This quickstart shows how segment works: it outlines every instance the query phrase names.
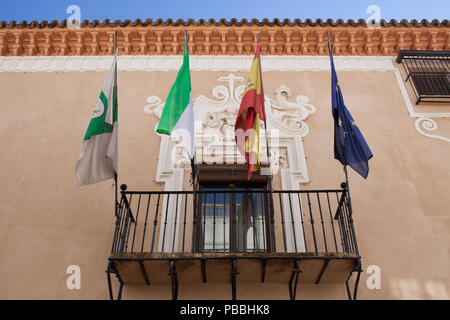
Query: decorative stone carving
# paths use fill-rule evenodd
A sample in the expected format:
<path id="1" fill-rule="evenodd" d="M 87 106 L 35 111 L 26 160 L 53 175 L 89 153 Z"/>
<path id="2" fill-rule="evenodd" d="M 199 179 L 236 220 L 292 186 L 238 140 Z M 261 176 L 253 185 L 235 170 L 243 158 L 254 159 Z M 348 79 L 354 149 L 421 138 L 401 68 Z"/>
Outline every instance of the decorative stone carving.
<path id="1" fill-rule="evenodd" d="M 265 106 L 267 127 L 271 129 L 267 131 L 270 149 L 270 171 L 274 174 L 280 174 L 282 190 L 294 190 L 299 189 L 299 184 L 309 181 L 302 139 L 310 130 L 304 121 L 315 112 L 315 107 L 308 103 L 308 98 L 304 96 L 296 96 L 296 102 L 290 101 L 291 90 L 283 84 L 275 92 L 275 100 L 265 95 Z M 234 125 L 244 88 L 243 82 L 247 79 L 232 74 L 217 79 L 221 82 L 226 82 L 228 86 L 220 85 L 213 88 L 212 93 L 213 99 L 201 95 L 193 99 L 195 120 L 195 129 L 196 161 L 203 163 L 245 163 L 244 159 L 237 149 L 234 136 Z M 156 181 L 165 183 L 165 190 L 182 190 L 184 178 L 184 169 L 190 168 L 190 161 L 184 147 L 175 140 L 163 134 L 161 140 Z M 164 104 L 160 97 L 150 96 L 144 109 L 146 113 L 160 118 Z M 302 234 L 300 211 L 294 204 L 292 213 L 288 210 L 284 211 L 285 219 L 295 219 L 294 229 L 297 236 Z M 286 233 L 288 251 L 293 251 L 295 246 L 293 238 L 298 240 L 296 246 L 300 251 L 304 250 L 304 244 L 301 236 L 298 239 L 293 236 L 291 228 Z M 267 164 L 266 133 L 261 127 L 260 134 L 260 161 Z M 283 194 L 282 201 L 285 208 L 290 207 L 290 198 Z M 166 205 L 174 206 L 174 200 L 164 198 L 164 213 Z M 172 221 L 176 218 L 169 213 L 167 220 Z"/>
<path id="2" fill-rule="evenodd" d="M 315 112 L 315 106 L 308 104 L 309 100 L 307 96 L 297 96 L 296 103 L 291 102 L 287 101 L 287 97 L 291 97 L 291 90 L 284 85 L 281 85 L 276 91 L 276 98 L 275 103 L 272 103 L 272 114 L 276 120 L 282 125 L 290 129 L 296 130 L 301 129 L 305 125 L 303 121 Z"/>
<path id="3" fill-rule="evenodd" d="M 430 113 L 416 112 L 411 101 L 399 70 L 395 69 L 394 73 L 397 81 L 399 85 L 408 112 L 411 117 L 416 118 L 415 123 L 415 127 L 418 132 L 423 135 L 430 138 L 442 140 L 448 142 L 450 142 L 449 138 L 443 136 L 427 133 L 432 131 L 436 131 L 438 127 L 437 123 L 434 119 L 442 118 L 440 119 L 450 118 L 450 112 L 440 112 Z"/>
<path id="4" fill-rule="evenodd" d="M 174 55 L 181 54 L 183 50 L 184 31 L 187 30 L 189 38 L 189 50 L 191 55 L 219 55 L 252 54 L 255 49 L 255 35 L 260 33 L 261 51 L 262 55 L 327 55 L 327 32 L 330 32 L 333 48 L 336 55 L 396 55 L 400 49 L 423 50 L 449 50 L 449 38 L 448 21 L 444 20 L 442 23 L 408 24 L 386 23 L 376 31 L 361 24 L 335 25 L 331 27 L 326 24 L 298 24 L 286 25 L 259 23 L 252 24 L 222 25 L 213 24 L 205 25 L 192 23 L 175 25 L 165 24 L 158 25 L 142 24 L 116 26 L 112 24 L 84 26 L 79 29 L 71 30 L 62 26 L 56 27 L 44 24 L 38 28 L 36 24 L 25 27 L 11 23 L 7 28 L 5 23 L 0 23 L 0 54 L 7 56 L 28 56 L 99 55 L 112 54 L 114 45 L 113 33 L 117 30 L 119 55 Z"/>
<path id="5" fill-rule="evenodd" d="M 292 171 L 292 184 L 289 189 L 298 189 L 298 182 L 308 182 L 308 177 L 302 142 L 301 138 L 308 134 L 309 128 L 305 120 L 315 112 L 315 107 L 308 100 L 307 96 L 297 96 L 295 101 L 289 101 L 292 94 L 290 89 L 282 84 L 274 93 L 275 99 L 265 96 L 265 101 L 268 131 L 266 132 L 262 121 L 260 123 L 260 157 L 262 163 L 267 163 L 266 134 L 269 139 L 271 158 L 271 169 L 275 174 L 280 169 Z M 193 99 L 195 113 L 196 129 L 195 138 L 197 161 L 207 163 L 245 163 L 244 159 L 237 149 L 234 134 L 234 126 L 244 87 L 245 78 L 232 74 L 217 79 L 221 82 L 225 82 L 228 86 L 220 85 L 213 88 L 212 93 L 214 100 L 202 95 Z M 157 177 L 157 181 L 164 181 L 167 174 L 173 168 L 189 168 L 190 164 L 187 153 L 181 145 L 175 140 L 166 136 L 162 136 L 160 155 L 157 172 L 165 175 Z M 165 104 L 159 97 L 150 96 L 144 109 L 145 112 L 159 118 Z"/>
<path id="6" fill-rule="evenodd" d="M 437 128 L 437 123 L 433 119 L 424 117 L 420 117 L 416 119 L 415 123 L 415 127 L 418 132 L 425 136 L 432 138 L 439 139 L 445 141 L 450 142 L 450 139 L 445 137 L 428 133 L 425 131 L 435 131 Z"/>

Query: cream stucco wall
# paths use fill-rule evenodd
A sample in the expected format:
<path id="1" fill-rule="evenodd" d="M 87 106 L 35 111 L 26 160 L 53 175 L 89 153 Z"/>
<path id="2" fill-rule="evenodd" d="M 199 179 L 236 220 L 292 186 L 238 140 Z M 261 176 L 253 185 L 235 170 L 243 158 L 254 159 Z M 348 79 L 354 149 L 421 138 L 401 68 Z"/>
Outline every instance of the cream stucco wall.
<path id="1" fill-rule="evenodd" d="M 0 203 L 0 299 L 108 299 L 105 270 L 114 228 L 112 180 L 81 188 L 76 185 L 74 170 L 84 133 L 107 72 L 40 72 L 30 73 L 4 72 L 0 75 L 0 143 L 2 150 L 0 157 Z M 450 236 L 450 199 L 447 194 L 450 184 L 450 146 L 448 142 L 423 136 L 414 128 L 414 119 L 408 115 L 403 97 L 393 71 L 340 71 L 339 77 L 346 104 L 357 122 L 374 154 L 367 182 L 350 169 L 350 181 L 356 231 L 364 269 L 358 297 L 362 299 L 403 299 L 410 298 L 429 299 L 450 298 L 449 250 Z M 153 132 L 158 119 L 144 112 L 147 97 L 154 95 L 165 98 L 177 71 L 126 71 L 119 74 L 119 183 L 125 183 L 133 190 L 162 190 L 164 186 L 155 182 L 160 138 Z M 283 83 L 292 90 L 293 95 L 307 95 L 317 112 L 306 120 L 311 132 L 303 139 L 310 181 L 300 188 L 337 188 L 344 178 L 341 166 L 333 157 L 333 126 L 330 108 L 330 73 L 325 71 L 264 71 L 265 94 L 273 98 L 275 90 Z M 287 285 L 259 284 L 237 285 L 237 299 L 289 299 Z M 231 291 L 229 284 L 199 284 L 180 287 L 179 299 L 230 299 Z M 346 299 L 345 284 L 333 285 L 299 285 L 297 299 Z M 226 71 L 192 71 L 193 97 L 201 94 L 211 97 L 211 89 L 218 85 L 217 77 L 231 73 Z M 125 286 L 123 299 L 170 298 L 170 286 Z M 80 265 L 82 275 L 81 290 L 67 290 L 66 285 L 68 265 Z M 378 265 L 381 269 L 382 290 L 369 290 L 366 285 L 368 265 Z M 440 135 L 450 137 L 450 119 L 442 119 L 438 122 Z M 450 112 L 450 105 L 420 106 L 422 112 L 439 108 L 439 112 Z M 245 77 L 247 72 L 233 72 Z"/>

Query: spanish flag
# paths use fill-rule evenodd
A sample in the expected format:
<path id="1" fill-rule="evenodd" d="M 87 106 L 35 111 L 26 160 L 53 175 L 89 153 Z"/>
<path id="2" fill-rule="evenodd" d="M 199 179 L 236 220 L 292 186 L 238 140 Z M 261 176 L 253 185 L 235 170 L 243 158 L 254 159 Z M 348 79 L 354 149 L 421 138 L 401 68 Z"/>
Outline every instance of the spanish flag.
<path id="1" fill-rule="evenodd" d="M 256 50 L 250 72 L 237 117 L 235 125 L 235 135 L 236 143 L 241 154 L 245 156 L 245 158 L 248 163 L 248 180 L 250 180 L 252 173 L 258 170 L 260 166 L 259 149 L 259 120 L 265 121 L 264 102 L 264 97 L 262 83 L 260 59 L 260 52 L 259 43 L 257 43 Z"/>

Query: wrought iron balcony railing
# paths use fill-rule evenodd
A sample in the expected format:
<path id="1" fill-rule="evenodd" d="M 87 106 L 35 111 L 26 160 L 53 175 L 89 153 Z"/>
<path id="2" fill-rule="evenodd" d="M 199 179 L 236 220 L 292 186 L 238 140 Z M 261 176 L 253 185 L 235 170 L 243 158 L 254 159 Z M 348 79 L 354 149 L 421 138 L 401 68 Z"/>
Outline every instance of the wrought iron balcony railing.
<path id="1" fill-rule="evenodd" d="M 195 278 L 195 272 L 203 282 L 210 281 L 225 281 L 231 275 L 234 299 L 236 296 L 236 280 L 243 279 L 242 275 L 247 274 L 245 281 L 258 274 L 254 281 L 281 282 L 282 275 L 273 270 L 283 268 L 289 278 L 290 297 L 294 298 L 298 279 L 318 283 L 326 278 L 332 282 L 346 281 L 349 297 L 348 280 L 354 270 L 360 272 L 360 259 L 353 222 L 350 199 L 344 182 L 343 189 L 332 190 L 282 191 L 271 191 L 252 189 L 227 190 L 223 189 L 203 190 L 199 192 L 187 191 L 129 191 L 122 185 L 121 198 L 117 214 L 108 273 L 114 272 L 122 284 L 172 283 L 173 297 L 177 297 L 179 277 L 186 283 Z M 197 271 L 186 269 L 197 262 Z M 252 268 L 257 268 L 259 272 L 249 272 Z M 231 271 L 226 271 L 224 264 L 229 266 Z M 227 272 L 221 279 L 220 272 Z M 255 260 L 260 267 L 255 267 Z"/>

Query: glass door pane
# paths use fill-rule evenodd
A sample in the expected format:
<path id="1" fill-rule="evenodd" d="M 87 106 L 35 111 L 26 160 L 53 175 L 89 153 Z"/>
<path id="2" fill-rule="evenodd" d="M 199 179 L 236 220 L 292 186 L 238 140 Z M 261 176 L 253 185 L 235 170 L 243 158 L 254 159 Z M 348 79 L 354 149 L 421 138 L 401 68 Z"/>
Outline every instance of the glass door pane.
<path id="1" fill-rule="evenodd" d="M 262 188 L 227 188 L 205 187 L 201 189 L 200 212 L 201 216 L 199 230 L 200 230 L 199 249 L 204 252 L 263 252 L 267 250 L 266 233 L 266 212 L 265 195 Z M 228 192 L 231 190 L 237 192 Z"/>
<path id="2" fill-rule="evenodd" d="M 200 247 L 205 251 L 216 252 L 230 252 L 230 237 L 229 239 L 230 231 L 230 194 L 226 193 L 227 189 L 219 188 L 202 188 L 201 217 L 202 242 Z M 210 191 L 225 191 L 220 193 L 212 192 L 207 192 Z"/>
<path id="3" fill-rule="evenodd" d="M 236 189 L 243 192 L 236 193 L 236 226 L 237 252 L 259 252 L 267 250 L 266 249 L 265 211 L 264 193 L 251 191 L 263 191 L 263 189 L 251 188 L 240 188 Z"/>

